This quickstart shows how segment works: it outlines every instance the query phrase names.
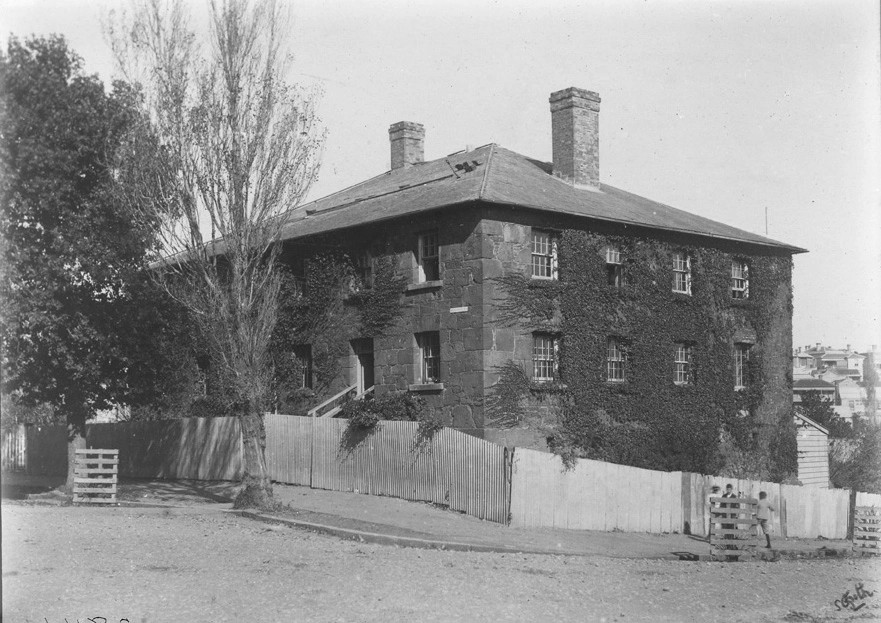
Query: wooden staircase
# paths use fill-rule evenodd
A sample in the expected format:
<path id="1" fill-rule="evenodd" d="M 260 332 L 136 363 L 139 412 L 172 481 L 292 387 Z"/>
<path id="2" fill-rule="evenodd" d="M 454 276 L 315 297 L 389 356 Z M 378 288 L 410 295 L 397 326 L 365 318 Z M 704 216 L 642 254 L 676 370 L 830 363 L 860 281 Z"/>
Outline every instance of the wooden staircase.
<path id="1" fill-rule="evenodd" d="M 357 384 L 348 387 L 326 400 L 307 412 L 307 417 L 314 417 L 331 418 L 336 416 L 341 410 L 344 404 L 352 400 L 362 400 L 374 390 L 373 386 L 360 393 L 357 392 Z"/>

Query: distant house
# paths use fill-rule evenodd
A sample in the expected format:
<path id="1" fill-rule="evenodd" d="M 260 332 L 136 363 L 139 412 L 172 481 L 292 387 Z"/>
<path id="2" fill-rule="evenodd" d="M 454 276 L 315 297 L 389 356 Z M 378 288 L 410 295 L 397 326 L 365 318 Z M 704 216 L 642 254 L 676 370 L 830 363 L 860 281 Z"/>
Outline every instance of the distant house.
<path id="1" fill-rule="evenodd" d="M 845 349 L 837 349 L 827 346 L 821 346 L 818 342 L 817 346 L 798 348 L 793 355 L 793 369 L 797 374 L 812 370 L 816 373 L 827 371 L 833 372 L 843 377 L 851 378 L 857 381 L 862 380 L 863 372 L 863 366 L 866 356 L 851 349 L 851 344 L 847 345 Z"/>
<path id="2" fill-rule="evenodd" d="M 793 404 L 799 404 L 802 400 L 804 394 L 808 392 L 815 392 L 824 398 L 828 399 L 833 406 L 837 404 L 838 398 L 835 384 L 831 382 L 818 378 L 811 377 L 809 378 L 800 378 L 793 381 Z"/>
<path id="3" fill-rule="evenodd" d="M 829 488 L 829 447 L 828 430 L 808 418 L 795 412 L 795 419 L 797 428 L 798 456 L 798 479 L 804 485 L 811 485 L 825 488 Z"/>

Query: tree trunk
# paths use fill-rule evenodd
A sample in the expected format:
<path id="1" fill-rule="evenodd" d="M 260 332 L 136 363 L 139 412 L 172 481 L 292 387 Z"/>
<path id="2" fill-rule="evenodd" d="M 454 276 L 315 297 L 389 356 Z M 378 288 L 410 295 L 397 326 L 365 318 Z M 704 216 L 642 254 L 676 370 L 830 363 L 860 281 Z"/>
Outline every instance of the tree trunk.
<path id="1" fill-rule="evenodd" d="M 238 509 L 249 508 L 264 508 L 272 506 L 274 501 L 272 487 L 267 468 L 265 456 L 265 429 L 263 416 L 258 413 L 249 413 L 239 416 L 242 433 L 243 455 L 243 486 L 234 502 L 234 508 Z"/>
<path id="2" fill-rule="evenodd" d="M 86 448 L 86 427 L 87 411 L 84 406 L 80 405 L 71 409 L 67 414 L 67 446 L 68 450 L 67 473 L 67 478 L 63 489 L 68 495 L 73 493 L 76 458 L 76 450 Z"/>

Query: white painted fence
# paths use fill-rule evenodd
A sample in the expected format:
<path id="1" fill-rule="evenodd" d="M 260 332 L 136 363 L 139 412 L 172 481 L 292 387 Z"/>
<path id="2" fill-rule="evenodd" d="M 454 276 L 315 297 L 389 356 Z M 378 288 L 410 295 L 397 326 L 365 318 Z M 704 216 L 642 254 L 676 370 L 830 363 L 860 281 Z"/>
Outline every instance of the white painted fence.
<path id="1" fill-rule="evenodd" d="M 622 531 L 662 533 L 682 531 L 681 472 L 668 473 L 584 459 L 580 459 L 571 470 L 566 470 L 559 455 L 517 448 L 513 455 L 511 490 L 511 525 L 518 527 L 541 527 L 609 531 L 617 529 Z"/>

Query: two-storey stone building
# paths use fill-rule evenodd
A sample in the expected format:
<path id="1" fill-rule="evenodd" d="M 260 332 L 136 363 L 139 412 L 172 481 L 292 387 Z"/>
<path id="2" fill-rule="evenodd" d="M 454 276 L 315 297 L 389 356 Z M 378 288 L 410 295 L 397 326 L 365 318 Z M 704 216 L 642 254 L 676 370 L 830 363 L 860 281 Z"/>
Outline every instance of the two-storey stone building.
<path id="1" fill-rule="evenodd" d="M 570 388 L 573 400 L 608 426 L 639 420 L 661 403 L 672 407 L 684 421 L 729 411 L 743 412 L 745 387 L 753 390 L 750 408 L 759 430 L 773 428 L 782 412 L 791 408 L 791 255 L 803 250 L 658 203 L 599 182 L 599 95 L 572 87 L 550 95 L 554 162 L 541 162 L 492 144 L 425 162 L 422 125 L 403 121 L 390 126 L 391 171 L 296 209 L 285 242 L 291 255 L 307 255 L 320 247 L 342 249 L 367 269 L 378 258 L 393 258 L 399 274 L 405 276 L 400 317 L 379 336 L 352 339 L 334 388 L 375 385 L 376 394 L 392 391 L 418 392 L 452 426 L 484 437 L 522 443 L 525 438 L 493 427 L 487 407 L 500 390 L 499 380 L 512 361 L 524 371 L 529 386 L 520 388 L 524 415 L 516 424 L 554 423 L 554 396 L 540 396 L 542 385 Z M 528 437 L 540 446 L 534 424 Z"/>

